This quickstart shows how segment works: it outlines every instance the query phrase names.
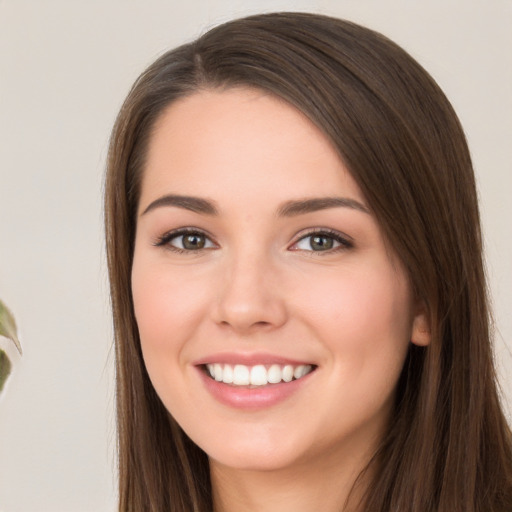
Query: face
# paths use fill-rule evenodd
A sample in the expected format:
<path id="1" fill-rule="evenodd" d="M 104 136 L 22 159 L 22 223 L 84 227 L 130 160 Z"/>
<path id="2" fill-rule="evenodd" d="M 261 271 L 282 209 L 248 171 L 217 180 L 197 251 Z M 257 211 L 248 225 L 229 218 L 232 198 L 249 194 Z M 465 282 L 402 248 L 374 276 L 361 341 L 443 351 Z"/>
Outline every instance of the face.
<path id="1" fill-rule="evenodd" d="M 295 108 L 264 92 L 248 89 L 233 89 L 225 91 L 203 91 L 173 103 L 158 120 L 151 139 L 141 188 L 132 276 L 133 297 L 145 363 L 153 384 L 164 405 L 191 438 L 209 455 L 212 463 L 238 469 L 279 469 L 335 457 L 352 457 L 372 449 L 385 429 L 391 412 L 395 388 L 411 338 L 423 342 L 419 328 L 422 322 L 401 264 L 387 244 L 359 188 L 325 136 Z"/>

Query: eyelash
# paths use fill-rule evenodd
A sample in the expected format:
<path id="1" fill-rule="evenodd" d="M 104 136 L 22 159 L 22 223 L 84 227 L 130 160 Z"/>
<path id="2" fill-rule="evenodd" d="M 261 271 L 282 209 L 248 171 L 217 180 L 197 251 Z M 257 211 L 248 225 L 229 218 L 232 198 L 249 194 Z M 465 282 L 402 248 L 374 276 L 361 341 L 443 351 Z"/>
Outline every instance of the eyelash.
<path id="1" fill-rule="evenodd" d="M 199 253 L 205 250 L 211 249 L 211 247 L 197 249 L 195 250 L 182 248 L 171 245 L 170 242 L 175 239 L 189 235 L 194 235 L 202 237 L 214 244 L 214 243 L 209 235 L 201 230 L 193 228 L 184 228 L 171 231 L 165 234 L 158 238 L 154 244 L 157 247 L 164 247 L 170 250 L 179 254 L 184 254 Z"/>
<path id="2" fill-rule="evenodd" d="M 340 244 L 338 247 L 333 248 L 322 251 L 318 251 L 302 249 L 291 249 L 297 251 L 302 250 L 302 251 L 321 256 L 335 253 L 353 248 L 354 246 L 353 242 L 346 236 L 337 231 L 323 228 L 310 229 L 309 231 L 301 236 L 297 241 L 293 243 L 292 247 L 297 245 L 302 241 L 314 236 L 331 239 Z"/>
<path id="3" fill-rule="evenodd" d="M 308 252 L 317 255 L 331 254 L 350 249 L 355 245 L 345 235 L 333 230 L 322 228 L 316 229 L 312 229 L 308 232 L 304 234 L 293 243 L 290 250 Z M 203 251 L 212 249 L 212 247 L 207 247 L 196 249 L 186 249 L 174 246 L 170 242 L 175 239 L 189 235 L 195 235 L 203 237 L 212 244 L 215 244 L 208 234 L 201 230 L 193 228 L 185 228 L 172 231 L 165 234 L 158 238 L 154 244 L 157 247 L 164 247 L 176 253 L 181 254 L 201 253 Z M 302 241 L 314 236 L 331 239 L 338 243 L 338 247 L 333 248 L 322 251 L 292 248 Z"/>

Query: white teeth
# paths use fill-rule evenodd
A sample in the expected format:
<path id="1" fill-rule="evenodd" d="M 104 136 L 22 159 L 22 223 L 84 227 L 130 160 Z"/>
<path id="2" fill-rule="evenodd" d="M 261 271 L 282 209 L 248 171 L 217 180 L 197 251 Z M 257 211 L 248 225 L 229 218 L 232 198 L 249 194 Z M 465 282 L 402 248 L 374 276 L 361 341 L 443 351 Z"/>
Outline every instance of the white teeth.
<path id="1" fill-rule="evenodd" d="M 223 374 L 223 382 L 228 384 L 233 383 L 233 367 L 230 365 L 224 365 Z"/>
<path id="2" fill-rule="evenodd" d="M 264 385 L 268 383 L 267 378 L 267 371 L 263 365 L 257 365 L 252 367 L 250 371 L 250 383 L 253 385 Z"/>
<path id="3" fill-rule="evenodd" d="M 297 365 L 299 366 L 274 364 L 267 367 L 264 365 L 256 365 L 251 367 L 244 365 L 234 365 L 216 363 L 206 365 L 207 370 L 211 377 L 217 381 L 238 386 L 263 386 L 269 384 L 276 384 L 282 381 L 286 382 L 290 382 L 294 379 L 299 379 L 310 373 L 313 369 L 311 365 Z"/>
<path id="4" fill-rule="evenodd" d="M 282 371 L 280 366 L 276 364 L 274 364 L 268 369 L 267 374 L 267 378 L 268 382 L 273 384 L 278 383 L 282 380 Z"/>
<path id="5" fill-rule="evenodd" d="M 295 367 L 293 374 L 294 378 L 297 379 L 298 379 L 304 376 L 305 374 L 306 367 L 305 365 L 302 365 Z"/>
<path id="6" fill-rule="evenodd" d="M 247 385 L 250 383 L 250 379 L 249 368 L 244 365 L 235 365 L 233 372 L 233 384 L 238 385 Z"/>
<path id="7" fill-rule="evenodd" d="M 214 364 L 214 379 L 219 382 L 223 380 L 223 369 L 221 365 L 219 364 Z"/>
<path id="8" fill-rule="evenodd" d="M 291 382 L 291 381 L 293 378 L 294 370 L 293 366 L 289 365 L 286 365 L 283 369 L 282 375 L 283 373 L 282 379 L 286 382 Z"/>

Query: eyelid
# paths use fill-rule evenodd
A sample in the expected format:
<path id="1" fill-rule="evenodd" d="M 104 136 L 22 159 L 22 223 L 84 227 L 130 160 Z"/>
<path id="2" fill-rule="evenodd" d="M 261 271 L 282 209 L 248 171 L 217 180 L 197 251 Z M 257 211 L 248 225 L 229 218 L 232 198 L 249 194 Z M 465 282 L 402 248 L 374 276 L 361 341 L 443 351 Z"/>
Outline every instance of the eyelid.
<path id="1" fill-rule="evenodd" d="M 354 247 L 353 238 L 339 231 L 328 228 L 315 227 L 317 228 L 311 228 L 298 234 L 289 249 L 293 251 L 301 251 L 321 254 L 324 253 L 332 253 L 342 250 L 346 250 Z M 159 247 L 165 247 L 175 252 L 192 253 L 199 253 L 205 250 L 209 250 L 219 247 L 213 236 L 209 234 L 206 230 L 192 226 L 188 226 L 171 230 L 156 238 L 152 245 Z M 317 251 L 304 249 L 300 249 L 295 247 L 299 242 L 314 235 L 317 235 L 331 238 L 340 244 L 334 248 L 323 251 Z M 170 241 L 174 239 L 189 234 L 197 234 L 205 237 L 215 247 L 206 247 L 194 250 L 184 249 L 171 245 Z"/>
<path id="2" fill-rule="evenodd" d="M 339 231 L 328 228 L 319 228 L 311 228 L 304 232 L 298 234 L 290 248 L 290 250 L 302 251 L 320 254 L 332 253 L 337 251 L 350 249 L 354 247 L 354 241 L 351 237 Z M 333 239 L 340 244 L 340 246 L 323 251 L 318 251 L 294 248 L 299 242 L 314 235 L 324 236 Z"/>
<path id="3" fill-rule="evenodd" d="M 209 250 L 218 246 L 217 242 L 214 240 L 213 236 L 203 229 L 191 226 L 173 229 L 167 232 L 162 235 L 157 237 L 153 244 L 155 247 L 165 247 L 175 252 L 198 253 L 204 250 Z M 170 245 L 170 241 L 181 236 L 189 235 L 187 234 L 197 234 L 203 236 L 212 243 L 215 247 L 207 247 L 194 250 L 189 250 Z"/>

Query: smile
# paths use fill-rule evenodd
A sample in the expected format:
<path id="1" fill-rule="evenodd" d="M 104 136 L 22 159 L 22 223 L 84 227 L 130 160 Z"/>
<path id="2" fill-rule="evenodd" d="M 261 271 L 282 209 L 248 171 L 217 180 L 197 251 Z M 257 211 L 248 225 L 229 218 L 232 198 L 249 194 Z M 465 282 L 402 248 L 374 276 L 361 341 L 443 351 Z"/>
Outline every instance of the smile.
<path id="1" fill-rule="evenodd" d="M 239 364 L 233 365 L 216 363 L 214 364 L 205 364 L 205 368 L 211 378 L 218 382 L 222 382 L 234 386 L 265 386 L 269 384 L 277 384 L 282 382 L 286 383 L 300 379 L 313 371 L 314 367 L 308 364 L 294 365 L 287 364 L 283 365 L 276 364 L 268 365 L 261 364 L 250 366 Z"/>

